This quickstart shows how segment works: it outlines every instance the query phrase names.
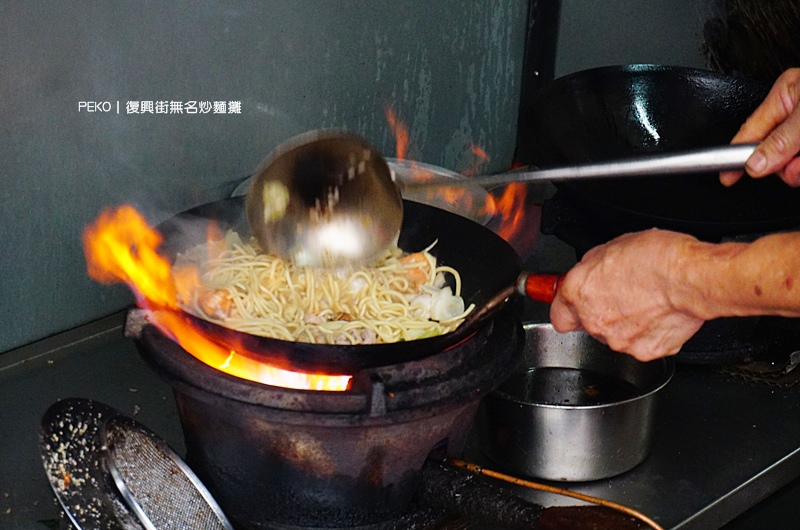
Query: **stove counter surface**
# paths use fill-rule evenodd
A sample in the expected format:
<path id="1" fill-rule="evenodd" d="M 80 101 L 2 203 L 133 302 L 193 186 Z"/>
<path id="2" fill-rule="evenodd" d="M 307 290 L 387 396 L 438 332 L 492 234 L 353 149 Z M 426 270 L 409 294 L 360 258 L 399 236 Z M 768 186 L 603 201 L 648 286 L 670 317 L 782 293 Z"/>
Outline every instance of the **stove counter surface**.
<path id="1" fill-rule="evenodd" d="M 656 520 L 666 529 L 717 529 L 800 475 L 800 385 L 787 389 L 749 382 L 722 373 L 710 367 L 679 365 L 672 381 L 662 393 L 658 405 L 653 445 L 647 459 L 633 470 L 610 479 L 586 483 L 569 483 L 556 485 L 631 506 Z M 134 343 L 122 336 L 123 314 L 119 314 L 0 356 L 0 518 L 0 527 L 12 529 L 58 528 L 59 511 L 42 466 L 38 438 L 41 416 L 56 400 L 72 397 L 95 399 L 116 408 L 153 430 L 181 455 L 184 449 L 180 424 L 171 388 L 145 365 Z M 543 506 L 571 505 L 573 499 L 512 487 L 519 496 Z M 475 445 L 469 445 L 466 457 L 489 468 Z"/>
<path id="2" fill-rule="evenodd" d="M 582 483 L 541 482 L 627 505 L 651 517 L 665 528 L 686 530 L 719 529 L 800 475 L 800 422 L 795 421 L 800 413 L 800 388 L 777 388 L 733 378 L 707 366 L 692 366 L 679 364 L 674 377 L 660 397 L 656 414 L 654 438 L 650 453 L 643 463 L 622 475 L 608 479 Z M 547 506 L 573 505 L 580 502 L 563 496 L 519 488 L 518 494 L 528 500 Z M 476 451 L 475 456 L 486 467 L 493 465 Z"/>

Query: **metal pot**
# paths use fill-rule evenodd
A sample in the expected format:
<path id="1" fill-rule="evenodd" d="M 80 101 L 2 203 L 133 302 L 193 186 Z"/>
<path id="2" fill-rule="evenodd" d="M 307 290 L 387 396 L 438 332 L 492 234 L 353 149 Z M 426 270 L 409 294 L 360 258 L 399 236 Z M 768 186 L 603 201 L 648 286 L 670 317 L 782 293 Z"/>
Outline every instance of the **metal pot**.
<path id="1" fill-rule="evenodd" d="M 479 417 L 482 450 L 496 465 L 513 474 L 558 481 L 585 481 L 611 477 L 632 469 L 646 458 L 650 447 L 657 395 L 672 378 L 675 362 L 670 358 L 643 363 L 629 356 L 614 352 L 584 332 L 557 333 L 550 324 L 525 324 L 526 344 L 523 358 L 509 379 L 484 399 Z"/>

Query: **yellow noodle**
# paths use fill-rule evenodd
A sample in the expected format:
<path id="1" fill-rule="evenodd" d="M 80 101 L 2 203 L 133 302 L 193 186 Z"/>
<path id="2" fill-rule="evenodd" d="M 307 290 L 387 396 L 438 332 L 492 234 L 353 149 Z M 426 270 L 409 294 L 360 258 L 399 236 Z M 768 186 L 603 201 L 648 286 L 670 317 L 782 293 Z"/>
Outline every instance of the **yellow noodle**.
<path id="1" fill-rule="evenodd" d="M 177 260 L 174 269 L 195 265 L 199 270 L 201 283 L 189 293 L 181 293 L 182 306 L 193 314 L 243 332 L 286 340 L 338 344 L 358 344 L 366 342 L 393 342 L 446 333 L 455 329 L 472 309 L 468 308 L 460 315 L 437 322 L 430 319 L 428 313 L 413 302 L 414 297 L 438 292 L 444 274 L 454 279 L 454 296 L 460 296 L 461 280 L 459 273 L 451 267 L 437 266 L 436 259 L 427 249 L 408 260 L 401 260 L 403 253 L 394 247 L 375 268 L 359 268 L 348 273 L 297 267 L 272 255 L 262 254 L 254 241 L 243 243 L 235 233 L 229 232 L 223 240 L 191 250 Z"/>

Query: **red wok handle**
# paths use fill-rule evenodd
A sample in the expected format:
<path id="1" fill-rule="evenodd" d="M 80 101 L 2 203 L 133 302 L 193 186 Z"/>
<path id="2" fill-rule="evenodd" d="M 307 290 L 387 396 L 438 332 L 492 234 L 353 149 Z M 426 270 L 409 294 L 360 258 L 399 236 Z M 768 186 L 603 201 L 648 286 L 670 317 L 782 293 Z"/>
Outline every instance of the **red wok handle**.
<path id="1" fill-rule="evenodd" d="M 565 275 L 524 273 L 518 278 L 517 288 L 518 292 L 525 295 L 533 300 L 549 304 L 553 302 L 557 292 L 560 287 Z"/>

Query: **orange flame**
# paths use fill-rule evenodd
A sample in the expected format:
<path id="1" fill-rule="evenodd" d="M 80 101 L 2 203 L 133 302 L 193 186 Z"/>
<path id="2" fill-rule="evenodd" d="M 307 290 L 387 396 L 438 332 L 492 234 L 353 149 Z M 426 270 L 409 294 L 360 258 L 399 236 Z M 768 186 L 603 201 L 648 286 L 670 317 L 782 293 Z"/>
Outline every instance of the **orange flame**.
<path id="1" fill-rule="evenodd" d="M 409 134 L 407 126 L 402 122 L 399 119 L 394 111 L 390 107 L 386 107 L 386 116 L 390 126 L 396 138 L 396 158 L 403 160 L 405 159 L 409 142 Z"/>
<path id="2" fill-rule="evenodd" d="M 484 149 L 474 144 L 471 144 L 471 152 L 479 159 L 485 162 L 489 160 L 489 156 Z"/>
<path id="3" fill-rule="evenodd" d="M 506 240 L 511 240 L 520 230 L 523 227 L 525 218 L 525 208 L 526 188 L 523 183 L 512 183 L 505 187 L 501 195 L 496 201 L 496 210 L 495 215 L 499 215 L 501 220 L 497 233 Z"/>
<path id="4" fill-rule="evenodd" d="M 454 207 L 456 211 L 473 212 L 499 220 L 496 232 L 516 248 L 521 242 L 520 254 L 525 252 L 534 245 L 528 241 L 522 242 L 518 241 L 525 238 L 523 229 L 531 222 L 531 215 L 525 208 L 527 189 L 523 183 L 512 183 L 503 189 L 501 195 L 497 197 L 491 193 L 486 195 L 484 204 L 476 206 L 473 202 L 475 197 L 467 189 L 460 187 L 430 189 L 427 198 L 435 198 Z M 396 138 L 396 158 L 404 160 L 408 151 L 409 139 L 408 127 L 400 120 L 391 107 L 387 106 L 385 112 L 388 123 Z M 466 177 L 480 174 L 482 166 L 489 161 L 489 154 L 481 147 L 471 142 L 469 147 L 476 160 L 461 174 Z"/>
<path id="5" fill-rule="evenodd" d="M 169 261 L 157 252 L 163 237 L 146 223 L 143 217 L 131 206 L 124 205 L 113 211 L 104 210 L 95 222 L 84 230 L 83 239 L 89 277 L 103 283 L 125 282 L 133 292 L 140 307 L 151 310 L 152 322 L 163 332 L 178 343 L 188 352 L 206 364 L 236 377 L 266 384 L 288 388 L 314 390 L 347 390 L 351 376 L 310 374 L 287 370 L 252 359 L 258 354 L 233 351 L 225 348 L 204 332 L 194 327 L 189 319 L 180 312 L 177 300 L 177 289 Z M 191 277 L 199 278 L 197 271 L 181 277 L 181 281 L 192 281 Z"/>
<path id="6" fill-rule="evenodd" d="M 125 281 L 133 291 L 139 304 L 147 307 L 162 306 L 176 310 L 174 281 L 172 281 L 170 264 L 155 251 L 162 242 L 162 236 L 150 228 L 142 216 L 132 206 L 124 205 L 114 212 L 108 210 L 102 211 L 94 225 L 87 227 L 84 233 L 84 248 L 90 278 L 102 283 L 115 283 L 120 280 Z"/>

